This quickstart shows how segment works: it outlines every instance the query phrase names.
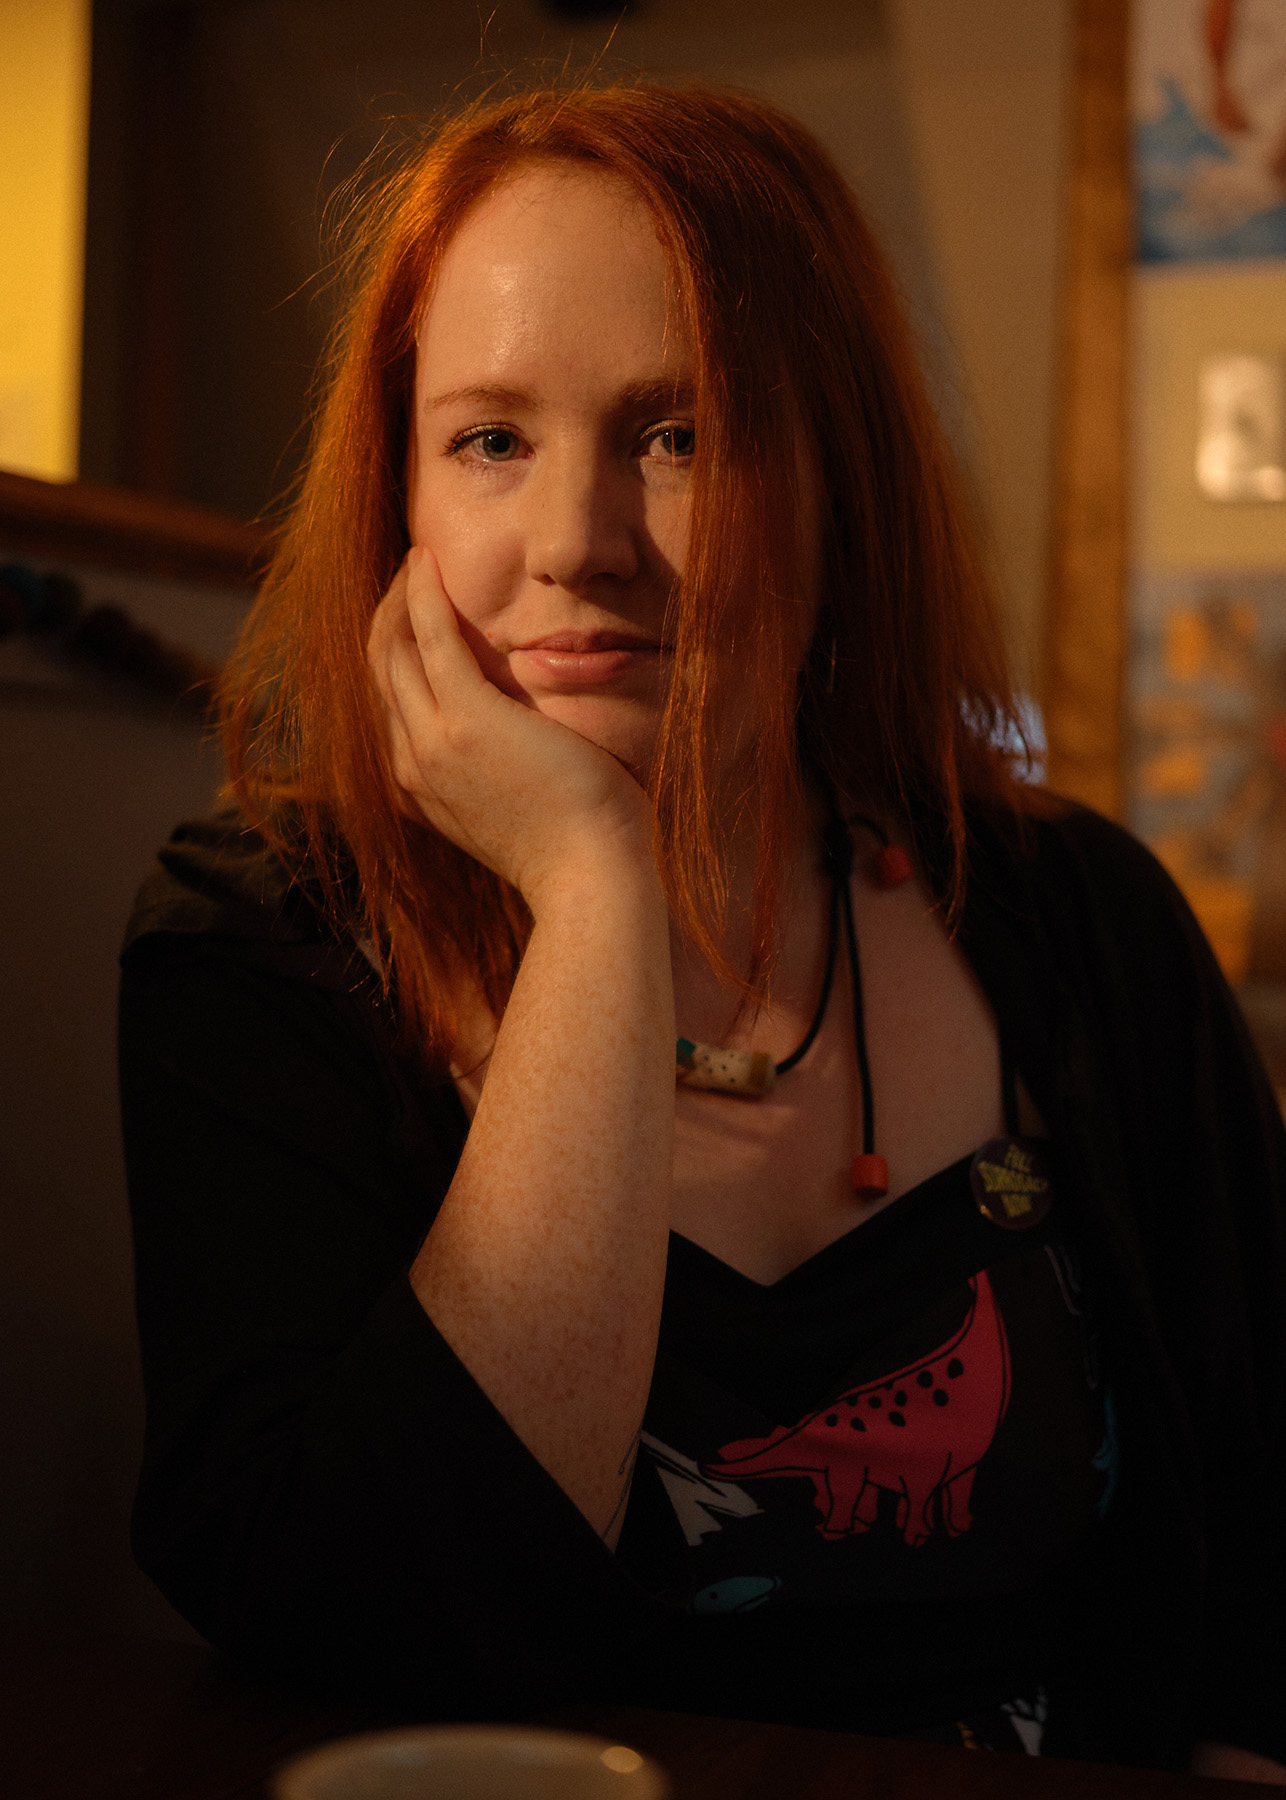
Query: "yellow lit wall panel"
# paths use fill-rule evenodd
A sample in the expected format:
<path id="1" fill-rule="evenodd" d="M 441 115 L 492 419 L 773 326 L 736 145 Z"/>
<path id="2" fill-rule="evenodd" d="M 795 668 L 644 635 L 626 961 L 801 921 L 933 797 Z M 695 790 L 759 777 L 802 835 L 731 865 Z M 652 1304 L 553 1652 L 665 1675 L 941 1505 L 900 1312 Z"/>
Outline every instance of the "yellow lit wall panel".
<path id="1" fill-rule="evenodd" d="M 86 146 L 89 88 L 90 0 L 0 0 L 0 467 L 55 480 L 75 479 L 77 471 Z"/>

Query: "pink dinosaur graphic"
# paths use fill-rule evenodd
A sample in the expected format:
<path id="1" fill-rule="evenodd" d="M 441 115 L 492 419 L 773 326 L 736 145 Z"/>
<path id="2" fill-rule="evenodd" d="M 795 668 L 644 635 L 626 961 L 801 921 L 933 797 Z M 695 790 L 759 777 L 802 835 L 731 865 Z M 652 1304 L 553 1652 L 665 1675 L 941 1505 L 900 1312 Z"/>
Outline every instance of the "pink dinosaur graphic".
<path id="1" fill-rule="evenodd" d="M 971 1527 L 970 1501 L 976 1467 L 991 1444 L 1007 1408 L 1010 1384 L 1008 1346 L 1004 1326 L 985 1270 L 969 1283 L 973 1298 L 961 1330 L 928 1357 L 886 1378 L 851 1391 L 793 1426 L 778 1427 L 766 1438 L 729 1442 L 703 1471 L 710 1478 L 740 1482 L 749 1478 L 806 1475 L 813 1481 L 817 1506 L 825 1515 L 819 1527 L 822 1537 L 835 1540 L 869 1529 L 877 1520 L 880 1488 L 897 1494 L 896 1525 L 910 1547 L 922 1546 L 933 1532 L 935 1497 L 946 1532 L 955 1537 Z"/>

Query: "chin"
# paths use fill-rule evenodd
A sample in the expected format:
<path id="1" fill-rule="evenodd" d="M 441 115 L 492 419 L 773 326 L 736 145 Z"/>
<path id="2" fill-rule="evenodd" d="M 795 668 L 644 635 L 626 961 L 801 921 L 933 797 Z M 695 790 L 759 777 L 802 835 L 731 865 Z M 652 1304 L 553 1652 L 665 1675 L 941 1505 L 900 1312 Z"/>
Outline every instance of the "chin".
<path id="1" fill-rule="evenodd" d="M 646 781 L 659 731 L 659 717 L 654 708 L 618 699 L 587 696 L 553 695 L 537 700 L 537 710 L 573 730 L 614 757 L 643 785 Z"/>

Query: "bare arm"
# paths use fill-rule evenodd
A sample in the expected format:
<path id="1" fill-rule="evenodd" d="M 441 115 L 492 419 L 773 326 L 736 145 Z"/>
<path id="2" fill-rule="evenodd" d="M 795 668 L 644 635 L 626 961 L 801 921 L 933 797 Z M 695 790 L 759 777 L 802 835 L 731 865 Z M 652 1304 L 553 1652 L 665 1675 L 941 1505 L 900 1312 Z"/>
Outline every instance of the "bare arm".
<path id="1" fill-rule="evenodd" d="M 632 891 L 608 868 L 598 880 L 572 880 L 541 909 L 498 1039 L 482 1097 L 456 1178 L 411 1274 L 416 1293 L 437 1326 L 518 1434 L 600 1532 L 616 1526 L 652 1373 L 664 1273 L 671 1172 L 673 1096 L 672 999 L 666 990 L 669 949 L 665 912 L 654 895 Z"/>
<path id="2" fill-rule="evenodd" d="M 1195 1746 L 1190 1761 L 1190 1772 L 1200 1776 L 1286 1786 L 1286 1765 L 1252 1751 L 1211 1741 L 1202 1741 Z"/>
<path id="3" fill-rule="evenodd" d="M 650 809 L 638 786 L 607 753 L 501 694 L 485 681 L 461 639 L 431 559 L 414 551 L 408 571 L 381 606 L 370 656 L 386 704 L 397 779 L 434 824 L 518 886 L 533 911 L 534 930 L 498 1036 L 481 1100 L 456 1177 L 411 1273 L 414 1290 L 435 1324 L 518 1435 L 609 1543 L 618 1535 L 653 1364 L 663 1288 L 672 1173 L 674 1019 L 667 914 L 652 852 Z"/>

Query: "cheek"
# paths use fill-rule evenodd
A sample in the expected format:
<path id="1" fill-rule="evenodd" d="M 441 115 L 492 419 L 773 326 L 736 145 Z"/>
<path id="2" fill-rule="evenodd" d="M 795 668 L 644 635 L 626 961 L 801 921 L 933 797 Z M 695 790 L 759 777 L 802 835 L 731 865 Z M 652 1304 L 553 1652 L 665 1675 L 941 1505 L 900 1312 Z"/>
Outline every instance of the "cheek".
<path id="1" fill-rule="evenodd" d="M 461 634 L 487 680 L 502 691 L 520 700 L 526 697 L 524 691 L 514 679 L 507 656 L 494 649 L 487 633 L 486 617 L 477 620 L 457 604 L 457 610 Z M 446 581 L 444 585 L 449 596 L 452 592 L 450 582 Z"/>
<path id="2" fill-rule="evenodd" d="M 691 504 L 690 492 L 686 487 L 681 491 L 653 490 L 648 496 L 645 506 L 646 532 L 658 555 L 662 567 L 673 578 L 681 578 L 685 569 L 689 547 Z"/>
<path id="3" fill-rule="evenodd" d="M 454 483 L 449 494 L 436 489 L 432 481 L 422 478 L 417 483 L 408 519 L 412 542 L 431 548 L 438 562 L 446 591 L 460 615 L 484 631 L 505 607 L 511 592 L 515 549 L 494 510 L 472 504 L 467 495 L 462 498 Z"/>
<path id="4" fill-rule="evenodd" d="M 413 542 L 430 548 L 438 561 L 444 588 L 458 614 L 462 634 L 487 678 L 504 691 L 521 694 L 510 674 L 507 658 L 493 649 L 490 641 L 496 625 L 513 598 L 522 564 L 520 550 L 499 527 L 494 512 L 436 492 L 432 483 L 422 479 L 415 485 L 408 523 Z"/>

